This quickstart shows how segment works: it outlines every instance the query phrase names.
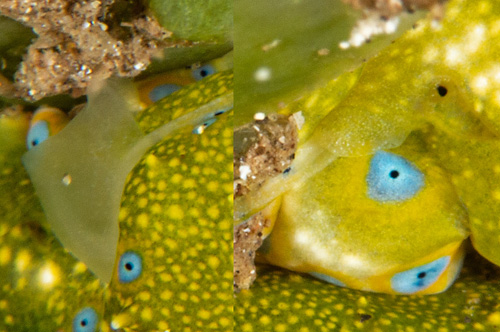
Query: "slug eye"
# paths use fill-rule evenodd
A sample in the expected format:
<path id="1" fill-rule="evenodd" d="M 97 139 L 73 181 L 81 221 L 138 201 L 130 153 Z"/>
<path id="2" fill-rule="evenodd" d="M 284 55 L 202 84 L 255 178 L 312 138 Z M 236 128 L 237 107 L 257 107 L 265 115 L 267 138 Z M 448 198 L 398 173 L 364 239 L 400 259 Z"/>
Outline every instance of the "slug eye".
<path id="1" fill-rule="evenodd" d="M 436 89 L 438 93 L 441 97 L 445 97 L 447 95 L 448 91 L 448 90 L 445 86 L 441 85 L 438 85 L 436 88 Z"/>
<path id="2" fill-rule="evenodd" d="M 212 65 L 206 64 L 208 65 L 204 65 L 198 68 L 193 70 L 193 77 L 198 81 L 202 79 L 207 76 L 214 74 L 216 71 L 216 70 Z"/>
<path id="3" fill-rule="evenodd" d="M 427 288 L 436 282 L 448 265 L 450 261 L 450 256 L 444 256 L 430 263 L 396 274 L 391 279 L 391 286 L 394 291 L 405 294 L 412 294 Z"/>
<path id="4" fill-rule="evenodd" d="M 96 328 L 97 322 L 97 315 L 94 309 L 90 307 L 86 307 L 77 313 L 73 320 L 72 329 L 73 332 L 94 332 Z"/>
<path id="5" fill-rule="evenodd" d="M 48 124 L 45 120 L 41 120 L 36 122 L 36 123 L 32 125 L 28 132 L 27 138 L 27 142 L 26 140 L 28 150 L 38 145 L 44 141 L 49 137 L 49 129 Z"/>
<path id="6" fill-rule="evenodd" d="M 403 201 L 412 197 L 421 189 L 424 184 L 424 176 L 417 167 L 403 157 L 390 153 L 382 151 L 378 151 L 372 158 L 370 165 L 368 174 L 366 179 L 368 188 L 368 196 L 373 199 L 380 202 L 397 201 Z"/>
<path id="7" fill-rule="evenodd" d="M 165 84 L 157 86 L 151 90 L 149 94 L 149 98 L 153 103 L 167 96 L 180 89 L 181 88 L 179 85 L 173 84 Z"/>
<path id="8" fill-rule="evenodd" d="M 118 267 L 118 277 L 121 283 L 128 283 L 133 281 L 137 279 L 140 275 L 142 271 L 142 259 L 139 255 L 132 251 L 127 251 L 121 256 Z"/>

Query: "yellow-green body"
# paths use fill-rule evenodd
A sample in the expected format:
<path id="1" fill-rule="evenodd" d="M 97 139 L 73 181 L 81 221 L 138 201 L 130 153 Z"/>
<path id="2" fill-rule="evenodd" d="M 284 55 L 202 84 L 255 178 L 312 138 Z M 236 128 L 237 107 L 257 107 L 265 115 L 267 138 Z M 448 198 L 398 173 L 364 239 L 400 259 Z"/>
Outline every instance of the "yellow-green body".
<path id="1" fill-rule="evenodd" d="M 388 293 L 399 293 L 391 287 L 391 278 L 397 274 L 428 263 L 448 255 L 452 258 L 449 266 L 433 284 L 411 293 L 426 294 L 440 292 L 448 288 L 460 270 L 463 253 L 461 243 L 468 236 L 466 211 L 455 193 L 449 177 L 431 158 L 422 141 L 412 137 L 400 147 L 390 151 L 406 158 L 417 166 L 425 177 L 423 188 L 412 197 L 401 202 L 381 202 L 369 197 L 367 179 L 372 155 L 347 158 L 340 158 L 309 179 L 307 185 L 283 194 L 280 210 L 272 231 L 260 251 L 260 257 L 269 263 L 302 272 L 319 273 L 334 278 L 346 287 Z"/>
<path id="2" fill-rule="evenodd" d="M 230 52 L 219 58 L 215 59 L 203 64 L 198 64 L 185 68 L 175 69 L 164 73 L 158 74 L 136 82 L 139 94 L 139 101 L 142 107 L 146 107 L 152 105 L 158 95 L 155 91 L 161 95 L 168 95 L 184 86 L 191 84 L 209 75 L 227 70 L 233 68 L 233 53 Z M 164 89 L 162 93 L 162 88 Z"/>

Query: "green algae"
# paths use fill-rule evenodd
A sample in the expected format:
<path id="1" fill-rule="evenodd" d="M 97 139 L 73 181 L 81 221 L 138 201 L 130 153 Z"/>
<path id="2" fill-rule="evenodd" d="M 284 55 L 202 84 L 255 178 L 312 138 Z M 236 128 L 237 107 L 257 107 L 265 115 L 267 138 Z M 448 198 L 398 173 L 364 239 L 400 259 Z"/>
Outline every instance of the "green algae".
<path id="1" fill-rule="evenodd" d="M 234 13 L 235 27 L 235 44 L 239 47 L 235 48 L 235 87 L 237 115 L 235 125 L 239 126 L 251 120 L 254 113 L 262 111 L 268 113 L 276 112 L 282 103 L 286 104 L 320 87 L 344 72 L 355 68 L 364 61 L 375 55 L 409 28 L 422 14 L 418 13 L 403 17 L 398 32 L 392 35 L 375 37 L 370 43 L 358 48 L 343 50 L 339 49 L 339 42 L 349 39 L 349 33 L 360 14 L 354 11 L 340 1 L 323 0 L 274 2 L 261 0 L 257 1 L 236 1 Z M 267 81 L 258 81 L 253 77 L 259 68 L 269 68 L 272 77 Z M 322 56 L 320 50 L 327 50 L 328 54 Z"/>
<path id="2" fill-rule="evenodd" d="M 232 40 L 233 14 L 232 1 L 220 0 L 211 0 L 202 2 L 194 0 L 187 0 L 180 2 L 176 2 L 161 0 L 148 0 L 148 6 L 163 27 L 168 30 L 173 32 L 176 37 L 191 40 L 196 40 L 218 42 Z"/>

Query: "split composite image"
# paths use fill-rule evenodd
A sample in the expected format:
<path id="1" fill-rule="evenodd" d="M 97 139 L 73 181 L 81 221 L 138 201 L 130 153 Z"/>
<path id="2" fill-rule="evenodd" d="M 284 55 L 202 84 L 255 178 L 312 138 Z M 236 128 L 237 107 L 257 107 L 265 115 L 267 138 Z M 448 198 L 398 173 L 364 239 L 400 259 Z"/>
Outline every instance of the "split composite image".
<path id="1" fill-rule="evenodd" d="M 0 332 L 324 332 L 500 331 L 500 42 L 500 2 L 493 0 L 209 0 L 92 0 L 1 0 L 0 9 Z"/>

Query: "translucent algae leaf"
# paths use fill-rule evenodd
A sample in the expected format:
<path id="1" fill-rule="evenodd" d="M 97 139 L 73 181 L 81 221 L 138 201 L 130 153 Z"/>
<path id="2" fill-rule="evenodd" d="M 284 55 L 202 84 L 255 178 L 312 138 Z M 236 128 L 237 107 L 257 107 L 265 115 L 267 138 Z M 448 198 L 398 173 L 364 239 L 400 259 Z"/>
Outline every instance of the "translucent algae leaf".
<path id="1" fill-rule="evenodd" d="M 89 105 L 57 135 L 52 137 L 27 153 L 23 158 L 23 162 L 32 180 L 52 229 L 65 247 L 81 260 L 104 281 L 109 281 L 116 256 L 116 247 L 119 232 L 117 223 L 119 203 L 125 179 L 137 160 L 131 159 L 128 154 L 134 143 L 141 137 L 142 133 L 135 122 L 129 107 L 117 91 L 109 86 L 95 96 L 89 95 Z"/>

